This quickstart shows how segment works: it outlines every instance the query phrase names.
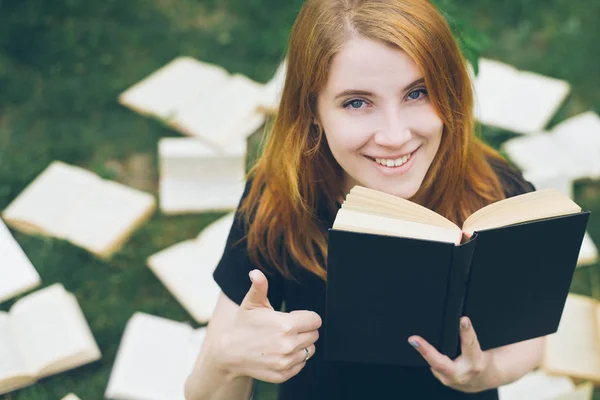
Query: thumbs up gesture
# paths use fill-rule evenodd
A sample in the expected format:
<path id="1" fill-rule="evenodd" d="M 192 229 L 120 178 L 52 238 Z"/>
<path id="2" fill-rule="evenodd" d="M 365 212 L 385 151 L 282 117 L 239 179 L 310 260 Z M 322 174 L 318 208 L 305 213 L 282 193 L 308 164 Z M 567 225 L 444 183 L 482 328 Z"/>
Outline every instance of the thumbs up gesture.
<path id="1" fill-rule="evenodd" d="M 319 336 L 318 329 L 323 322 L 317 313 L 310 311 L 294 311 L 290 313 L 275 312 L 268 299 L 268 280 L 260 270 L 254 270 L 249 273 L 252 285 L 242 302 L 236 314 L 230 331 L 221 338 L 220 353 L 225 358 L 224 362 L 229 366 L 228 370 L 236 376 L 247 376 L 267 382 L 278 383 L 286 381 L 300 372 L 308 360 L 315 352 L 315 343 Z"/>

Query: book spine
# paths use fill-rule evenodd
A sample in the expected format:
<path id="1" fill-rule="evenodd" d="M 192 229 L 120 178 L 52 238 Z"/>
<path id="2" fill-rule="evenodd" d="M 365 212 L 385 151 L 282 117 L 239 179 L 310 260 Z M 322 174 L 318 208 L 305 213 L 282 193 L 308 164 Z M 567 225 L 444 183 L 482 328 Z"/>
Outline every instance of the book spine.
<path id="1" fill-rule="evenodd" d="M 447 296 L 441 335 L 441 353 L 451 358 L 455 358 L 459 352 L 459 320 L 463 312 L 468 283 L 472 261 L 477 240 L 477 233 L 467 242 L 455 247 L 453 257 L 448 283 Z"/>

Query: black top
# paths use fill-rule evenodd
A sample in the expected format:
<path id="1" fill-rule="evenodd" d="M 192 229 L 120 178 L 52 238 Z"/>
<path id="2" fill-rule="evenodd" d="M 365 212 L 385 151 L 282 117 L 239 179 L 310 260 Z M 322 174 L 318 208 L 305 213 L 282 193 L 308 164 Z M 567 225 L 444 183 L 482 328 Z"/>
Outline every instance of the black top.
<path id="1" fill-rule="evenodd" d="M 324 324 L 319 330 L 320 338 L 316 343 L 316 352 L 299 374 L 279 386 L 279 400 L 312 400 L 393 399 L 455 399 L 498 400 L 497 389 L 474 394 L 459 392 L 442 385 L 432 374 L 428 367 L 407 368 L 403 367 L 364 365 L 324 361 L 323 344 Z M 287 313 L 294 310 L 309 310 L 318 313 L 325 323 L 325 283 L 318 277 L 298 267 L 292 266 L 296 281 L 285 279 L 273 269 L 273 273 L 267 275 L 269 286 L 268 295 L 271 305 L 278 311 L 284 301 Z M 223 255 L 214 273 L 214 278 L 226 295 L 237 304 L 241 303 L 251 285 L 248 273 L 255 268 L 247 256 L 245 239 L 238 243 L 244 237 L 246 232 L 243 224 L 237 214 Z M 523 179 L 522 175 L 516 170 L 503 163 L 494 162 L 493 166 L 503 185 L 506 196 L 509 197 L 535 190 L 531 184 Z M 327 227 L 332 227 L 334 216 L 330 216 Z M 249 180 L 243 197 L 247 194 L 251 183 Z"/>

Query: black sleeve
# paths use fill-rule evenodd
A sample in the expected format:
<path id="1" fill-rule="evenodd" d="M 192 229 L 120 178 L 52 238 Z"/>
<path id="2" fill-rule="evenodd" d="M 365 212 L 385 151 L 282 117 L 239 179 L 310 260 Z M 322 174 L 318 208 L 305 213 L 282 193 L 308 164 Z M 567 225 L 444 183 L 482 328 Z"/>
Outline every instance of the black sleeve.
<path id="1" fill-rule="evenodd" d="M 520 170 L 513 166 L 507 160 L 499 160 L 493 159 L 489 161 L 497 175 L 503 187 L 506 198 L 508 198 L 522 194 L 528 193 L 536 190 L 533 184 L 526 180 L 523 176 Z"/>
<path id="2" fill-rule="evenodd" d="M 257 268 L 251 261 L 248 256 L 246 235 L 247 229 L 242 216 L 236 210 L 234 221 L 227 240 L 224 252 L 213 274 L 213 278 L 227 297 L 239 305 L 252 285 L 249 276 L 249 272 Z M 280 310 L 283 302 L 283 287 L 284 289 L 283 277 L 273 268 L 269 268 L 269 271 L 265 275 L 268 281 L 268 299 L 275 310 Z M 242 198 L 243 200 L 247 195 L 251 186 L 251 180 L 248 180 Z"/>

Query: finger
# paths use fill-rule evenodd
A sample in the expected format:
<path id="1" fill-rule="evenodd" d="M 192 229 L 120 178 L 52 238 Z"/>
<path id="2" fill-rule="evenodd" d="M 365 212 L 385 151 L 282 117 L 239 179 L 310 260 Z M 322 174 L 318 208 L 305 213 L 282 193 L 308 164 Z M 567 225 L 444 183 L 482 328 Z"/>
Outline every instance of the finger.
<path id="1" fill-rule="evenodd" d="M 418 336 L 413 336 L 409 338 L 409 344 L 415 348 L 422 356 L 426 360 L 430 367 L 449 379 L 455 375 L 456 371 L 455 363 L 448 357 L 440 353 L 424 339 Z"/>
<path id="2" fill-rule="evenodd" d="M 268 308 L 273 309 L 267 297 L 268 289 L 268 281 L 264 274 L 259 270 L 255 269 L 249 273 L 252 284 L 249 290 L 243 300 L 240 306 L 245 309 L 249 310 L 259 308 Z"/>
<path id="3" fill-rule="evenodd" d="M 307 349 L 308 353 L 308 360 L 305 358 L 307 358 L 307 354 L 304 348 L 303 348 L 298 351 L 294 353 L 293 365 L 300 364 L 304 363 L 308 361 L 314 356 L 316 349 L 315 344 L 305 347 Z"/>
<path id="4" fill-rule="evenodd" d="M 476 333 L 470 320 L 468 317 L 462 317 L 460 321 L 461 352 L 463 356 L 469 360 L 473 363 L 477 363 L 483 357 L 483 353 L 480 347 Z"/>
<path id="5" fill-rule="evenodd" d="M 322 320 L 320 316 L 315 312 L 311 311 L 297 310 L 298 311 L 293 311 L 288 314 L 293 324 L 295 333 L 311 332 L 320 328 L 322 324 Z"/>
<path id="6" fill-rule="evenodd" d="M 319 339 L 319 334 L 318 330 L 313 330 L 315 331 L 301 333 L 297 335 L 297 345 L 295 346 L 293 351 L 294 353 L 298 351 L 308 347 L 314 344 Z"/>

